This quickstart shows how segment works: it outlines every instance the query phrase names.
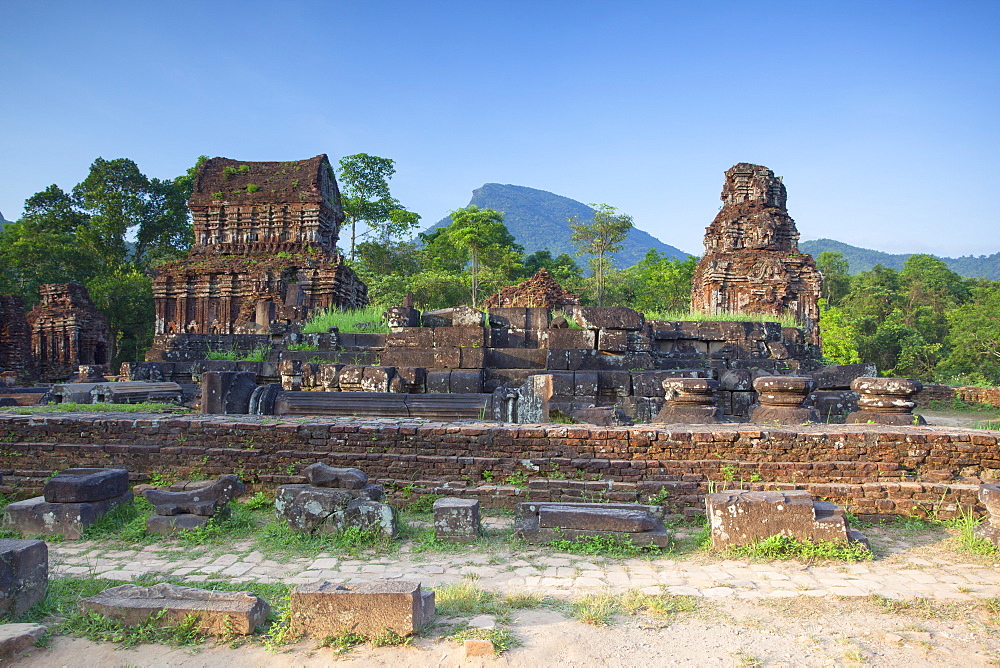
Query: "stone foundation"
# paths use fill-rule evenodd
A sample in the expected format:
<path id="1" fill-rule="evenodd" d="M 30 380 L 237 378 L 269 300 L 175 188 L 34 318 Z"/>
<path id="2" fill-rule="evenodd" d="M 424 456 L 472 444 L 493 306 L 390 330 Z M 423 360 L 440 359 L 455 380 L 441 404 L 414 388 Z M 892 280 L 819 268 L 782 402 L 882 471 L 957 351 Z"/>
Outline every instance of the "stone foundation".
<path id="1" fill-rule="evenodd" d="M 187 476 L 196 469 L 210 477 L 234 472 L 255 488 L 307 482 L 303 476 L 287 474 L 319 460 L 337 467 L 359 467 L 403 501 L 418 493 L 477 499 L 486 507 L 512 507 L 522 501 L 583 501 L 648 502 L 652 497 L 676 510 L 701 508 L 709 488 L 800 489 L 859 513 L 950 517 L 963 509 L 983 510 L 977 496 L 979 483 L 1000 479 L 997 432 L 924 427 L 883 427 L 823 424 L 809 427 L 768 428 L 736 424 L 677 429 L 648 426 L 612 428 L 577 425 L 529 425 L 416 422 L 400 419 L 314 418 L 280 419 L 259 417 L 65 414 L 28 416 L 0 415 L 0 493 L 19 498 L 38 492 L 52 472 L 71 466 L 127 466 L 132 482 L 145 482 L 153 472 Z"/>

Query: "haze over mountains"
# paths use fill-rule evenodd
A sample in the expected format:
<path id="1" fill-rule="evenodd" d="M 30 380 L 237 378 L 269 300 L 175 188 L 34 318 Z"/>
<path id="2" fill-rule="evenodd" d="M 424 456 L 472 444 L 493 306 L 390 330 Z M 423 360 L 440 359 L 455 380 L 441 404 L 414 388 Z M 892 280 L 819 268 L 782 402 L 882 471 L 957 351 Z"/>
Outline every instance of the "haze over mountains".
<path id="1" fill-rule="evenodd" d="M 575 216 L 582 222 L 590 222 L 594 212 L 592 208 L 578 201 L 542 190 L 522 186 L 488 183 L 475 190 L 469 204 L 504 212 L 504 223 L 528 255 L 538 250 L 548 249 L 554 257 L 564 252 L 573 255 L 577 250 L 570 241 L 571 230 L 567 218 Z M 620 268 L 628 267 L 640 261 L 651 247 L 666 256 L 683 259 L 690 255 L 677 248 L 662 242 L 646 232 L 633 227 L 623 245 L 623 249 L 615 255 L 615 264 Z M 428 232 L 451 225 L 450 215 L 428 228 Z"/>
<path id="2" fill-rule="evenodd" d="M 902 269 L 907 259 L 912 254 L 893 254 L 852 246 L 845 243 L 829 239 L 802 241 L 798 244 L 802 251 L 810 254 L 815 258 L 825 251 L 842 253 L 849 263 L 849 273 L 853 274 L 869 270 L 878 264 L 894 269 Z M 957 258 L 940 257 L 949 268 L 960 275 L 971 278 L 981 277 L 993 280 L 1000 280 L 1000 252 L 985 256 L 964 256 Z"/>

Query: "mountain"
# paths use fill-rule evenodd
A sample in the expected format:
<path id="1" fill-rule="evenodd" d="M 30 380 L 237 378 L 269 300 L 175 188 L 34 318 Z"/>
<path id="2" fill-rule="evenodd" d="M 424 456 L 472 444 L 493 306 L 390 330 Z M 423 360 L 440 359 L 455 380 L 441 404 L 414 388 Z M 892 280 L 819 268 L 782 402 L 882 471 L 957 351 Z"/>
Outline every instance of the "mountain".
<path id="1" fill-rule="evenodd" d="M 892 254 L 853 246 L 830 239 L 821 239 L 800 242 L 799 247 L 801 251 L 811 254 L 814 258 L 826 251 L 842 253 L 849 263 L 849 272 L 853 274 L 869 270 L 877 264 L 898 270 L 902 268 L 911 254 Z M 960 275 L 971 278 L 981 277 L 993 280 L 1000 280 L 1000 252 L 987 256 L 964 256 L 957 258 L 939 257 L 951 270 Z"/>
<path id="2" fill-rule="evenodd" d="M 3 229 L 4 226 L 13 222 L 8 220 L 4 219 L 2 212 L 0 212 L 0 229 Z"/>
<path id="3" fill-rule="evenodd" d="M 474 191 L 470 204 L 503 212 L 505 225 L 525 250 L 526 255 L 538 250 L 549 249 L 555 257 L 564 252 L 572 255 L 577 251 L 570 241 L 571 230 L 566 219 L 574 216 L 587 223 L 592 219 L 594 210 L 581 202 L 545 191 L 521 186 L 488 183 Z M 652 248 L 667 256 L 682 259 L 689 257 L 687 253 L 660 241 L 646 232 L 633 227 L 623 244 L 623 250 L 615 255 L 615 265 L 622 268 L 635 264 Z M 451 225 L 450 215 L 428 228 L 427 232 Z"/>

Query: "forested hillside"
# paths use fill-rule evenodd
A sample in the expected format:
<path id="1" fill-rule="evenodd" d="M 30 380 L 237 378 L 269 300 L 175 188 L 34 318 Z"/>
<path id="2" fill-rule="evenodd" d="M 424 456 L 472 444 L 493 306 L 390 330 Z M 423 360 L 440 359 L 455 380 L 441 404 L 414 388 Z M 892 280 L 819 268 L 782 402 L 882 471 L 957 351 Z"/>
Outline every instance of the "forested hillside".
<path id="1" fill-rule="evenodd" d="M 900 271 L 912 254 L 892 254 L 853 246 L 830 239 L 820 239 L 800 242 L 800 249 L 816 257 L 823 252 L 840 252 L 849 263 L 849 274 L 855 274 L 870 270 L 877 264 Z M 940 257 L 948 268 L 962 276 L 970 278 L 985 278 L 993 280 L 1000 280 L 1000 252 L 989 255 L 973 256 L 964 256 L 957 258 Z"/>
<path id="2" fill-rule="evenodd" d="M 570 241 L 571 232 L 566 219 L 576 217 L 582 222 L 590 222 L 594 214 L 594 209 L 578 201 L 542 190 L 522 186 L 488 183 L 475 190 L 469 204 L 498 211 L 504 214 L 504 223 L 515 239 L 528 254 L 541 250 L 548 250 L 555 256 L 564 253 L 572 255 L 577 250 Z M 623 244 L 622 250 L 614 255 L 614 264 L 619 268 L 628 267 L 640 261 L 651 248 L 664 256 L 683 260 L 688 254 L 659 240 L 640 229 L 632 228 Z M 448 216 L 429 228 L 428 233 L 452 224 Z"/>

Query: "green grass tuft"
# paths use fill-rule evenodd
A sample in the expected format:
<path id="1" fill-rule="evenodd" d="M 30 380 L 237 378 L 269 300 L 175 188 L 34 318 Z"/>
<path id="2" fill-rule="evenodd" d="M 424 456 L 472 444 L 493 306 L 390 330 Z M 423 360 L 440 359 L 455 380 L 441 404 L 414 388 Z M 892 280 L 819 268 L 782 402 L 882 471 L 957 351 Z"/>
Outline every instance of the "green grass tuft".
<path id="1" fill-rule="evenodd" d="M 213 360 L 243 361 L 266 361 L 270 353 L 271 349 L 271 345 L 261 344 L 248 351 L 233 348 L 228 350 L 211 350 L 207 352 L 206 359 Z"/>
<path id="2" fill-rule="evenodd" d="M 557 539 L 550 542 L 550 546 L 561 552 L 576 554 L 595 556 L 624 557 L 634 557 L 650 555 L 658 555 L 664 553 L 664 548 L 654 545 L 640 546 L 633 543 L 631 539 L 611 536 L 586 536 L 574 539 Z"/>
<path id="3" fill-rule="evenodd" d="M 738 322 L 776 322 L 785 327 L 800 327 L 801 325 L 794 316 L 789 315 L 781 316 L 747 313 L 716 313 L 712 314 L 695 311 L 651 311 L 644 314 L 647 320 L 682 321 L 715 321 Z"/>
<path id="4" fill-rule="evenodd" d="M 779 535 L 775 535 L 748 545 L 728 547 L 724 550 L 733 556 L 767 560 L 780 559 L 864 561 L 874 559 L 872 552 L 859 543 L 853 542 L 848 543 L 824 541 L 814 541 L 810 539 L 800 539 Z"/>
<path id="5" fill-rule="evenodd" d="M 384 309 L 376 306 L 370 306 L 364 308 L 344 311 L 337 309 L 330 309 L 321 311 L 312 316 L 305 324 L 302 330 L 303 333 L 325 333 L 335 326 L 342 333 L 388 333 L 389 329 L 383 318 Z M 366 323 L 368 327 L 357 327 L 362 323 Z"/>

